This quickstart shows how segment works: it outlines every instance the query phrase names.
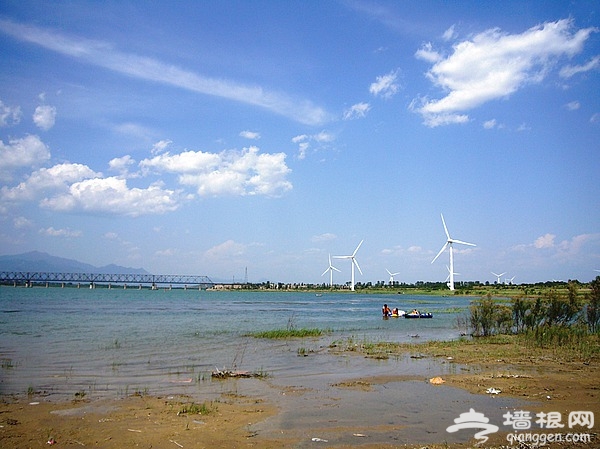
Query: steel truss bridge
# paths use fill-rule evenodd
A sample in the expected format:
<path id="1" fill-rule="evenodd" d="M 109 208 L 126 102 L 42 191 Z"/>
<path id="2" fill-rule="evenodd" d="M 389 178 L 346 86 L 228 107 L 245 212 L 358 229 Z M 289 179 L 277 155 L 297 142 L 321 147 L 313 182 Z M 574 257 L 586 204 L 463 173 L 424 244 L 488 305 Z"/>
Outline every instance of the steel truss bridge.
<path id="1" fill-rule="evenodd" d="M 109 287 L 114 284 L 125 286 L 149 286 L 153 288 L 160 286 L 170 286 L 174 285 L 178 286 L 199 288 L 203 289 L 212 287 L 216 284 L 207 276 L 187 275 L 164 275 L 142 274 L 120 274 L 84 273 L 40 272 L 0 271 L 0 284 L 6 284 L 31 286 L 40 284 L 45 285 L 58 283 L 63 285 L 68 284 L 75 284 L 78 286 L 82 283 L 88 284 L 92 288 L 99 284 L 107 284 Z"/>

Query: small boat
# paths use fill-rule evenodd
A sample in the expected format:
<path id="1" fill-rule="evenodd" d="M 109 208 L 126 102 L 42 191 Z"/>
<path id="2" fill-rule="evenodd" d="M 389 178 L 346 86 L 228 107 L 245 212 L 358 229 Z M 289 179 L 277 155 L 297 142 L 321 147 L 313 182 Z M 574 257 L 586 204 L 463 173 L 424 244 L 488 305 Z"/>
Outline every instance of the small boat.
<path id="1" fill-rule="evenodd" d="M 433 318 L 433 317 L 432 313 L 416 313 L 410 312 L 412 313 L 407 313 L 403 316 L 406 318 Z"/>
<path id="2" fill-rule="evenodd" d="M 397 313 L 393 313 L 389 316 L 394 317 L 401 317 L 406 315 L 406 312 L 403 310 L 399 310 Z"/>

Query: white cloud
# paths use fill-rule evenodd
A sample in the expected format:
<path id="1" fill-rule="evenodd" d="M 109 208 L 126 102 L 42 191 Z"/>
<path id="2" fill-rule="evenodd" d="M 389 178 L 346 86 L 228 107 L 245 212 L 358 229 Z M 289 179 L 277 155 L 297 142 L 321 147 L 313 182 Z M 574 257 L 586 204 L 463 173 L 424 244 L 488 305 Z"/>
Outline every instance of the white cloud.
<path id="1" fill-rule="evenodd" d="M 337 136 L 324 130 L 319 133 L 311 135 L 307 135 L 305 134 L 296 136 L 292 138 L 292 142 L 298 144 L 298 154 L 297 158 L 300 160 L 304 160 L 308 152 L 312 147 L 313 142 L 317 144 L 317 148 L 312 151 L 316 152 L 317 150 L 327 148 L 328 146 L 327 144 L 335 141 Z"/>
<path id="2" fill-rule="evenodd" d="M 42 142 L 38 136 L 30 135 L 20 139 L 11 139 L 8 144 L 4 144 L 4 142 L 0 140 L 0 172 L 20 167 L 38 166 L 50 159 L 50 152 L 47 146 Z"/>
<path id="3" fill-rule="evenodd" d="M 13 221 L 13 224 L 16 229 L 20 229 L 29 228 L 33 226 L 33 222 L 25 217 L 19 216 L 20 217 L 15 217 Z"/>
<path id="4" fill-rule="evenodd" d="M 246 246 L 242 244 L 236 242 L 232 240 L 228 240 L 207 250 L 204 254 L 205 258 L 212 260 L 217 260 L 219 261 L 228 260 L 232 258 L 238 257 L 244 254 L 246 250 Z"/>
<path id="5" fill-rule="evenodd" d="M 55 227 L 50 227 L 45 229 L 40 229 L 39 233 L 47 236 L 54 237 L 63 237 L 67 238 L 80 237 L 83 233 L 80 231 L 75 231 L 68 228 L 58 229 L 53 228 Z"/>
<path id="6" fill-rule="evenodd" d="M 594 113 L 590 118 L 590 123 L 600 123 L 600 113 Z"/>
<path id="7" fill-rule="evenodd" d="M 102 175 L 95 172 L 85 165 L 65 163 L 54 166 L 50 168 L 43 168 L 33 172 L 26 180 L 15 187 L 11 188 L 4 186 L 0 190 L 0 198 L 3 202 L 8 202 L 29 201 L 34 200 L 42 195 L 51 195 L 57 192 L 66 192 L 72 183 L 88 178 L 91 178 Z"/>
<path id="8" fill-rule="evenodd" d="M 534 243 L 534 247 L 538 249 L 550 248 L 554 247 L 554 241 L 556 237 L 556 235 L 548 233 L 543 236 L 537 238 Z"/>
<path id="9" fill-rule="evenodd" d="M 343 114 L 343 119 L 346 120 L 356 119 L 361 118 L 365 118 L 366 114 L 371 108 L 370 104 L 361 102 L 351 106 L 351 107 L 345 110 Z"/>
<path id="10" fill-rule="evenodd" d="M 455 30 L 455 25 L 453 25 L 445 31 L 442 36 L 442 39 L 446 41 L 452 40 L 452 39 L 456 37 L 457 34 Z"/>
<path id="11" fill-rule="evenodd" d="M 15 125 L 19 123 L 22 115 L 20 107 L 13 107 L 5 105 L 0 99 L 0 127 L 10 126 Z"/>
<path id="12" fill-rule="evenodd" d="M 102 67 L 131 77 L 168 85 L 202 94 L 215 96 L 257 106 L 307 125 L 318 125 L 330 120 L 329 114 L 322 108 L 307 100 L 296 98 L 258 86 L 248 85 L 242 83 L 215 78 L 209 78 L 188 70 L 148 57 L 119 51 L 110 43 L 65 35 L 55 31 L 21 24 L 5 20 L 0 20 L 0 31 L 18 39 L 35 44 L 52 51 L 88 62 L 90 64 Z"/>
<path id="13" fill-rule="evenodd" d="M 383 98 L 389 99 L 397 93 L 399 89 L 399 85 L 397 82 L 397 71 L 393 71 L 388 74 L 377 77 L 375 82 L 370 85 L 369 92 L 375 96 L 379 96 Z"/>
<path id="14" fill-rule="evenodd" d="M 129 177 L 137 177 L 137 175 L 133 175 L 129 173 L 129 168 L 135 164 L 135 160 L 128 155 L 119 158 L 115 158 L 109 161 L 109 166 L 110 170 L 119 173 L 120 176 L 124 178 Z"/>
<path id="15" fill-rule="evenodd" d="M 503 33 L 498 29 L 491 29 L 476 35 L 470 40 L 463 41 L 454 45 L 452 54 L 445 58 L 437 60 L 426 75 L 435 85 L 449 93 L 441 99 L 432 100 L 424 99 L 418 108 L 412 108 L 423 116 L 426 125 L 431 126 L 454 123 L 463 123 L 469 119 L 464 113 L 489 101 L 505 97 L 517 91 L 527 84 L 540 82 L 544 79 L 557 60 L 562 57 L 571 57 L 581 52 L 587 39 L 597 29 L 589 28 L 573 31 L 573 21 L 565 19 L 536 26 L 520 34 L 512 34 Z M 416 56 L 434 63 L 434 54 L 427 51 L 431 47 L 426 47 L 423 51 L 417 52 Z"/>
<path id="16" fill-rule="evenodd" d="M 497 123 L 496 119 L 492 119 L 485 122 L 484 121 L 483 127 L 486 129 L 492 129 L 496 127 L 497 125 Z"/>
<path id="17" fill-rule="evenodd" d="M 147 214 L 160 214 L 176 210 L 179 206 L 178 194 L 171 190 L 164 189 L 157 185 L 152 185 L 145 189 L 127 187 L 126 180 L 113 177 L 88 179 L 71 184 L 67 192 L 43 199 L 40 203 L 41 207 L 57 211 L 73 211 L 77 210 L 94 213 L 101 213 L 122 215 L 134 217 Z"/>
<path id="18" fill-rule="evenodd" d="M 45 131 L 47 131 L 53 127 L 55 123 L 56 113 L 56 108 L 48 105 L 41 105 L 36 108 L 33 116 L 33 120 L 36 126 Z"/>
<path id="19" fill-rule="evenodd" d="M 431 63 L 435 63 L 442 59 L 442 56 L 438 52 L 433 50 L 433 45 L 429 42 L 424 44 L 420 49 L 416 51 L 415 56 L 419 59 L 421 59 Z"/>
<path id="20" fill-rule="evenodd" d="M 312 243 L 313 242 L 324 242 L 331 241 L 337 239 L 337 235 L 332 233 L 323 233 L 325 234 L 316 235 L 311 238 Z"/>
<path id="21" fill-rule="evenodd" d="M 578 65 L 574 66 L 568 65 L 564 67 L 560 70 L 559 75 L 564 78 L 569 78 L 579 73 L 582 73 L 600 68 L 600 56 L 595 56 L 587 63 L 583 65 Z"/>
<path id="22" fill-rule="evenodd" d="M 580 104 L 578 101 L 573 101 L 568 103 L 564 106 L 569 110 L 572 111 L 579 109 L 581 105 Z"/>
<path id="23" fill-rule="evenodd" d="M 256 140 L 260 139 L 261 136 L 260 133 L 247 130 L 240 132 L 240 136 L 244 138 L 252 140 Z"/>
<path id="24" fill-rule="evenodd" d="M 179 175 L 179 182 L 183 185 L 195 187 L 198 193 L 203 196 L 239 195 L 252 195 L 279 196 L 291 189 L 292 185 L 286 178 L 291 171 L 285 163 L 286 154 L 282 153 L 270 154 L 260 154 L 258 147 L 250 147 L 240 151 L 224 151 L 218 154 L 199 151 L 188 151 L 173 155 L 166 153 L 140 162 L 141 169 L 173 173 Z"/>
<path id="25" fill-rule="evenodd" d="M 166 149 L 172 142 L 171 140 L 160 140 L 154 144 L 151 150 L 151 155 L 156 155 L 161 153 L 165 151 Z"/>

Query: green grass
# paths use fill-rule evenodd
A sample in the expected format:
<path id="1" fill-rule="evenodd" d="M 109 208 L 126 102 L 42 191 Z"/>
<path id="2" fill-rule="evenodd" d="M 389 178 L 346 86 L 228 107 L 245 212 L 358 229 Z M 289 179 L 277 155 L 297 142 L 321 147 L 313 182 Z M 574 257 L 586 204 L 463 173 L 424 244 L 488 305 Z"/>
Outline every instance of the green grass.
<path id="1" fill-rule="evenodd" d="M 184 414 L 196 414 L 207 415 L 216 411 L 217 411 L 217 407 L 212 402 L 207 405 L 207 403 L 197 404 L 192 402 L 191 404 L 184 404 L 179 411 L 177 415 Z"/>
<path id="2" fill-rule="evenodd" d="M 302 328 L 298 329 L 292 328 L 285 329 L 276 329 L 274 330 L 255 332 L 248 335 L 256 338 L 273 339 L 300 338 L 315 337 L 319 337 L 327 333 L 331 332 L 330 330 L 326 331 L 318 328 Z"/>

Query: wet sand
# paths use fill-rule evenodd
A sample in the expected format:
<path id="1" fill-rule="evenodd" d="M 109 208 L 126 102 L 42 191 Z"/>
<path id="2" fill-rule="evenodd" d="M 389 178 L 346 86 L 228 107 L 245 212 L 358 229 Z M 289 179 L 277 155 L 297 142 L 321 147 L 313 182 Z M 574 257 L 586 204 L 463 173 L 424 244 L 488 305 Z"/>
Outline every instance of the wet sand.
<path id="1" fill-rule="evenodd" d="M 216 400 L 193 404 L 188 396 L 153 397 L 136 395 L 114 400 L 77 398 L 71 401 L 46 402 L 45 398 L 3 396 L 0 411 L 0 448 L 35 448 L 51 446 L 54 441 L 58 447 L 149 448 L 226 448 L 350 447 L 373 448 L 406 447 L 452 448 L 475 447 L 476 440 L 453 442 L 441 435 L 427 438 L 403 438 L 403 419 L 434 419 L 437 405 L 433 404 L 427 418 L 411 412 L 411 399 L 398 408 L 398 416 L 372 416 L 385 391 L 398 391 L 404 388 L 432 390 L 457 410 L 467 411 L 472 401 L 525 401 L 530 411 L 591 411 L 600 419 L 600 385 L 598 379 L 598 360 L 577 360 L 549 351 L 481 344 L 446 348 L 416 346 L 408 353 L 436 364 L 456 366 L 446 371 L 441 385 L 432 385 L 424 376 L 396 375 L 361 376 L 351 380 L 341 376 L 339 382 L 329 382 L 324 389 L 266 386 L 274 393 L 263 396 L 245 395 L 244 380 L 223 380 L 236 384 Z M 545 446 L 558 448 L 575 447 L 599 448 L 600 442 L 596 426 L 587 432 L 594 434 L 592 443 L 576 445 L 563 443 Z M 505 435 L 494 434 L 483 447 L 509 447 Z M 474 393 L 469 399 L 456 402 L 451 396 L 458 390 Z M 296 414 L 291 414 L 282 408 L 283 401 L 295 404 Z M 491 387 L 502 391 L 493 397 L 484 391 Z M 365 357 L 361 350 L 352 352 L 351 357 Z M 345 350 L 339 356 L 349 356 Z M 303 424 L 295 427 L 295 420 Z"/>

